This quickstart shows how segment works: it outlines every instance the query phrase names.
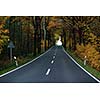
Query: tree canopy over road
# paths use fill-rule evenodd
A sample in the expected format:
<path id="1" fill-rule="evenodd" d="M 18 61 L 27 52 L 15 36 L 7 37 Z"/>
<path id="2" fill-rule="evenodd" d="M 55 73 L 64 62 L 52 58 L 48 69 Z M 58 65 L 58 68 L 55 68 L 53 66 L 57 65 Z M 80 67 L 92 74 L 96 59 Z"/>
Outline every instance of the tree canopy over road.
<path id="1" fill-rule="evenodd" d="M 53 45 L 54 45 L 59 38 L 60 35 L 64 48 L 72 51 L 83 60 L 85 56 L 86 56 L 88 60 L 87 61 L 89 65 L 100 71 L 100 17 L 98 16 L 0 16 L 0 66 L 1 68 L 4 64 L 5 63 L 9 63 L 6 61 L 9 61 L 9 50 L 7 47 L 9 42 L 12 40 L 15 46 L 15 47 L 13 50 L 13 55 L 15 55 L 18 57 L 24 57 L 30 54 L 34 56 L 35 56 L 45 51 Z"/>

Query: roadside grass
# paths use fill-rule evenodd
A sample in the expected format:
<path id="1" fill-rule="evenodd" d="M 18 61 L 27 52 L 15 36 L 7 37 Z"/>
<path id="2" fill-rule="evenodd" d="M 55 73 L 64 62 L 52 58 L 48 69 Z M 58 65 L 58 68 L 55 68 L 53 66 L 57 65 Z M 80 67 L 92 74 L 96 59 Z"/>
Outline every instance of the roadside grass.
<path id="1" fill-rule="evenodd" d="M 9 67 L 0 71 L 0 75 L 2 75 L 3 74 L 16 68 L 16 66 L 13 66 Z"/>
<path id="2" fill-rule="evenodd" d="M 71 52 L 70 50 L 66 50 L 69 54 L 70 56 L 71 54 L 71 58 L 72 56 L 77 63 L 78 63 L 86 70 L 98 79 L 100 80 L 100 71 L 99 71 L 95 69 L 89 65 L 88 64 L 85 66 L 83 61 L 78 57 L 74 54 L 76 53 Z"/>
<path id="3" fill-rule="evenodd" d="M 40 53 L 40 54 L 36 54 L 38 55 L 34 56 L 31 54 L 27 55 L 29 56 L 23 57 L 18 59 L 18 66 L 16 67 L 14 60 L 13 62 L 6 65 L 5 68 L 1 69 L 0 71 L 0 75 L 1 75 L 14 69 L 30 61 L 34 59 L 40 55 L 41 54 L 43 53 Z"/>

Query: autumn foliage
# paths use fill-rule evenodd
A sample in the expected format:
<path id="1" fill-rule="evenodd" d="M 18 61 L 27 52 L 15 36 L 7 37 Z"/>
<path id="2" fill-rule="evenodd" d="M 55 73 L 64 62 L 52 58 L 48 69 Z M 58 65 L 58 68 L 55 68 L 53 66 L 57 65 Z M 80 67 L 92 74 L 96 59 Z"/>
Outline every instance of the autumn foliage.
<path id="1" fill-rule="evenodd" d="M 100 17 L 98 16 L 9 16 L 11 17 L 5 16 L 1 16 L 0 19 L 0 58 L 9 58 L 9 50 L 7 49 L 8 41 L 8 40 L 12 40 L 15 46 L 15 47 L 13 50 L 13 55 L 16 55 L 17 57 L 24 56 L 22 57 L 29 55 L 27 54 L 31 54 L 35 56 L 43 52 L 55 44 L 56 40 L 58 40 L 60 35 L 64 48 L 67 49 L 68 49 L 74 52 L 83 60 L 84 60 L 85 55 L 87 58 L 87 63 L 98 70 L 100 70 Z M 2 66 L 4 62 L 0 60 Z"/>
<path id="2" fill-rule="evenodd" d="M 77 44 L 76 47 L 76 51 L 74 52 L 78 55 L 76 56 L 79 56 L 83 61 L 86 55 L 86 59 L 89 65 L 90 65 L 94 68 L 95 68 L 100 71 L 100 53 L 94 48 L 96 47 L 90 44 L 85 45 L 85 47 L 82 43 L 81 45 Z"/>
<path id="3" fill-rule="evenodd" d="M 3 46 L 6 44 L 9 37 L 8 36 L 9 30 L 3 27 L 5 27 L 6 20 L 10 17 L 2 17 L 4 16 L 0 17 L 0 54 L 3 49 Z"/>
<path id="4" fill-rule="evenodd" d="M 85 41 L 84 45 L 83 42 L 80 46 L 77 42 L 76 49 L 75 53 L 78 55 L 76 56 L 79 56 L 83 61 L 86 55 L 86 57 L 87 63 L 92 67 L 100 71 L 100 54 L 98 46 L 100 45 L 98 44 L 99 36 L 98 38 L 95 34 L 91 33 L 84 33 L 84 37 Z"/>

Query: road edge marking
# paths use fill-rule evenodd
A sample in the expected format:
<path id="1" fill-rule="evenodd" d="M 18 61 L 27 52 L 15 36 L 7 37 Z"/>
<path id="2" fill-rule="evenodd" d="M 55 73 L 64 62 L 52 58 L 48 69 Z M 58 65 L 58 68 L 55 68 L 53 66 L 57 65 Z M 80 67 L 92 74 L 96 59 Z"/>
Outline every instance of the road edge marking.
<path id="1" fill-rule="evenodd" d="M 95 80 L 100 83 L 100 80 L 99 80 L 94 76 L 85 69 L 78 63 L 75 61 L 77 60 L 75 60 L 66 52 L 64 48 L 63 49 L 63 50 L 69 57 L 73 62 L 77 65 L 85 72 Z"/>
<path id="2" fill-rule="evenodd" d="M 25 66 L 35 61 L 41 57 L 42 56 L 49 52 L 53 47 L 53 46 L 50 48 L 45 52 L 39 56 L 28 62 L 12 70 L 5 73 L 1 75 L 0 74 L 0 78 L 13 72 L 24 67 Z"/>

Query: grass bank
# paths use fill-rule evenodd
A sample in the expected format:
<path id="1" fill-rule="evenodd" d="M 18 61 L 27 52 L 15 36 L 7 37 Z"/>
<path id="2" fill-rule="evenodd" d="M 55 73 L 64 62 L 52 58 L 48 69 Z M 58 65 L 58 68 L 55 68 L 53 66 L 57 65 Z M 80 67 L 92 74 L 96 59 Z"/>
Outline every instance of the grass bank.
<path id="1" fill-rule="evenodd" d="M 30 54 L 25 57 L 21 57 L 17 58 L 18 64 L 18 66 L 16 67 L 15 61 L 14 60 L 11 64 L 9 61 L 8 65 L 7 63 L 4 68 L 0 69 L 0 75 L 1 75 L 16 68 L 30 61 L 34 59 L 40 55 L 41 54 L 39 54 L 35 56 L 34 56 L 31 54 Z"/>

